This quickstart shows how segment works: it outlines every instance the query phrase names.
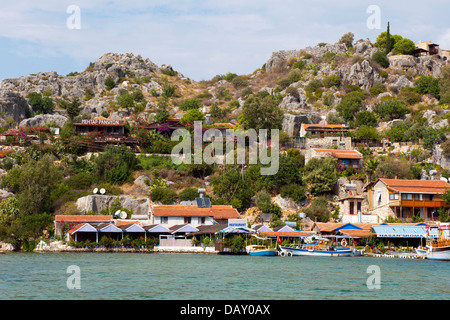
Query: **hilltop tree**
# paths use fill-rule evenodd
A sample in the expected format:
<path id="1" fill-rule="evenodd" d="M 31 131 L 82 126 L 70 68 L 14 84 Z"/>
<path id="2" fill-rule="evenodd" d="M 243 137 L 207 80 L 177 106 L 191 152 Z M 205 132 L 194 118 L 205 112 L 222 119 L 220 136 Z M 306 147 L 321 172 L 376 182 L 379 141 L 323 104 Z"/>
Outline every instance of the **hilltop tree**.
<path id="1" fill-rule="evenodd" d="M 349 48 L 352 47 L 354 38 L 354 34 L 350 32 L 349 32 L 345 34 L 339 39 L 338 43 L 342 43 L 346 45 L 348 49 Z"/>
<path id="2" fill-rule="evenodd" d="M 256 130 L 263 129 L 268 129 L 270 134 L 270 129 L 281 129 L 284 115 L 282 110 L 278 106 L 278 102 L 273 95 L 266 95 L 264 98 L 259 95 L 251 95 L 244 103 L 241 121 L 243 126 L 246 130 L 251 128 Z"/>

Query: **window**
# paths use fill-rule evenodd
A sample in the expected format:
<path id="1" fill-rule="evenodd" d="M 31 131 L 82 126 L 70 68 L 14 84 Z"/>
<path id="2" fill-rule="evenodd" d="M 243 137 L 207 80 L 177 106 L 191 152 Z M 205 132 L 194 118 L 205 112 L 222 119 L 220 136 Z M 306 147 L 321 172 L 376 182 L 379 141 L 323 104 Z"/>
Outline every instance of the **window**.
<path id="1" fill-rule="evenodd" d="M 424 200 L 430 200 L 430 195 L 426 194 L 424 194 L 423 197 Z"/>
<path id="2" fill-rule="evenodd" d="M 398 200 L 399 198 L 399 194 L 390 193 L 389 195 L 389 199 L 392 200 Z"/>
<path id="3" fill-rule="evenodd" d="M 186 224 L 190 224 L 191 222 L 191 217 L 184 217 L 184 223 Z"/>
<path id="4" fill-rule="evenodd" d="M 168 217 L 167 216 L 164 216 L 160 217 L 160 219 L 161 222 L 159 223 L 163 224 L 167 224 L 168 222 Z"/>
<path id="5" fill-rule="evenodd" d="M 206 220 L 206 218 L 204 217 L 199 217 L 198 219 L 198 223 L 202 225 L 203 224 L 205 224 Z"/>
<path id="6" fill-rule="evenodd" d="M 411 194 L 407 194 L 407 198 L 408 200 L 412 200 L 412 196 L 414 195 Z"/>
<path id="7" fill-rule="evenodd" d="M 420 195 L 418 194 L 414 194 L 414 200 L 420 200 Z"/>

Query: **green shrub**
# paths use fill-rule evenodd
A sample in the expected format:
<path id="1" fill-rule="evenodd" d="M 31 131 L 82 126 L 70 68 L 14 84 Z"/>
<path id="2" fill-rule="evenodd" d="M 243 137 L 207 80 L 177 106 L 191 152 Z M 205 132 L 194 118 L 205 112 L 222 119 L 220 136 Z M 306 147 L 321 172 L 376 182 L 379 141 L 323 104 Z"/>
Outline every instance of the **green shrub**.
<path id="1" fill-rule="evenodd" d="M 372 56 L 372 60 L 376 62 L 381 66 L 385 68 L 389 67 L 389 60 L 386 55 L 383 51 L 376 51 Z"/>
<path id="2" fill-rule="evenodd" d="M 334 87 L 332 86 L 339 87 L 341 83 L 341 78 L 339 75 L 335 74 L 329 76 L 323 80 L 322 81 L 323 86 L 327 88 Z"/>
<path id="3" fill-rule="evenodd" d="M 108 77 L 105 81 L 105 85 L 107 90 L 109 90 L 113 89 L 116 85 L 116 84 L 113 78 L 112 77 Z"/>
<path id="4" fill-rule="evenodd" d="M 199 195 L 198 192 L 198 190 L 194 188 L 187 188 L 183 190 L 178 194 L 179 201 L 192 201 L 196 199 Z"/>
<path id="5" fill-rule="evenodd" d="M 150 195 L 152 201 L 155 202 L 160 202 L 164 205 L 168 205 L 173 203 L 176 202 L 178 197 L 176 192 L 173 190 L 166 187 L 156 187 L 151 190 Z"/>
<path id="6" fill-rule="evenodd" d="M 440 95 L 439 78 L 435 78 L 431 76 L 429 76 L 421 75 L 414 83 L 414 89 L 417 93 L 422 94 L 430 94 L 439 99 Z"/>
<path id="7" fill-rule="evenodd" d="M 376 106 L 376 111 L 381 118 L 386 121 L 388 121 L 401 118 L 409 112 L 409 110 L 405 103 L 400 100 L 396 99 L 392 99 L 392 100 L 387 101 L 380 105 Z"/>
<path id="8" fill-rule="evenodd" d="M 373 85 L 372 88 L 369 89 L 369 93 L 370 92 L 372 96 L 377 96 L 381 93 L 386 92 L 386 86 L 382 83 L 377 83 Z"/>
<path id="9" fill-rule="evenodd" d="M 306 198 L 306 193 L 307 189 L 305 186 L 301 186 L 296 184 L 290 184 L 281 187 L 281 194 L 280 192 L 281 197 L 285 198 L 289 198 L 296 202 L 300 202 L 305 200 Z"/>

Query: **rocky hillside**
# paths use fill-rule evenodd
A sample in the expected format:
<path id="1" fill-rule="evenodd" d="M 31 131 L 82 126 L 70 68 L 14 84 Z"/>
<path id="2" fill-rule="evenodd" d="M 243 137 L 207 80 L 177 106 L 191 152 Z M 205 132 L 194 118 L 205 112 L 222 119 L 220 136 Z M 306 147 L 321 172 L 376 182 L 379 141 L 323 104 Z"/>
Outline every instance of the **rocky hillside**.
<path id="1" fill-rule="evenodd" d="M 443 63 L 436 58 L 399 55 L 389 56 L 389 68 L 384 68 L 370 58 L 378 50 L 367 40 L 359 40 L 350 49 L 344 44 L 323 44 L 298 50 L 274 52 L 264 65 L 250 75 L 238 75 L 231 73 L 219 75 L 208 81 L 196 82 L 173 70 L 170 65 L 158 66 L 150 60 L 131 54 L 108 53 L 89 65 L 85 71 L 61 76 L 55 72 L 43 72 L 18 78 L 4 79 L 0 82 L 0 107 L 3 125 L 21 122 L 32 124 L 44 124 L 52 121 L 60 125 L 68 114 L 59 100 L 71 100 L 76 97 L 82 101 L 82 113 L 93 116 L 106 114 L 113 118 L 125 118 L 131 121 L 136 120 L 152 121 L 159 100 L 168 87 L 174 89 L 167 101 L 171 115 L 178 118 L 184 113 L 179 110 L 179 106 L 185 99 L 194 98 L 200 100 L 204 107 L 203 111 L 207 112 L 212 104 L 216 103 L 221 107 L 230 107 L 230 121 L 236 121 L 245 100 L 249 95 L 263 90 L 281 95 L 280 108 L 286 112 L 282 128 L 292 136 L 302 122 L 313 123 L 325 123 L 329 113 L 333 112 L 346 93 L 345 86 L 357 86 L 366 92 L 378 84 L 383 84 L 386 89 L 380 94 L 365 100 L 365 108 L 369 110 L 384 97 L 398 94 L 403 87 L 412 87 L 414 79 L 417 75 L 441 76 Z M 35 118 L 26 98 L 29 94 L 34 92 L 49 95 L 56 105 L 53 115 Z M 144 99 L 139 103 L 140 107 L 133 110 L 122 108 L 116 104 L 117 97 L 125 91 L 132 93 L 138 91 L 142 92 Z M 429 95 L 423 95 L 420 104 L 433 105 L 437 103 L 436 99 Z M 329 81 L 319 90 L 313 90 L 316 81 Z M 115 88 L 108 88 L 105 83 L 108 78 L 113 78 Z"/>

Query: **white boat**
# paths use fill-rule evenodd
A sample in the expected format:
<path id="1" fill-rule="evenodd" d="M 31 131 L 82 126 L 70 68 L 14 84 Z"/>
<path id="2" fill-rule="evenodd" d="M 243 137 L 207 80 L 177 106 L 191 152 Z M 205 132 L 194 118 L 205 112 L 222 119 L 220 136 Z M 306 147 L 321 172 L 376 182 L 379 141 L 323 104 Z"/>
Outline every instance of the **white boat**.
<path id="1" fill-rule="evenodd" d="M 430 239 L 427 244 L 427 250 L 426 257 L 427 259 L 442 260 L 450 260 L 450 224 L 443 224 L 441 223 L 438 228 L 438 235 L 437 239 Z"/>
<path id="2" fill-rule="evenodd" d="M 327 246 L 324 239 L 319 239 L 318 241 L 313 243 L 300 245 L 296 247 L 281 246 L 282 255 L 287 256 L 321 256 L 336 257 L 353 256 L 353 250 L 348 247 L 341 247 Z"/>

